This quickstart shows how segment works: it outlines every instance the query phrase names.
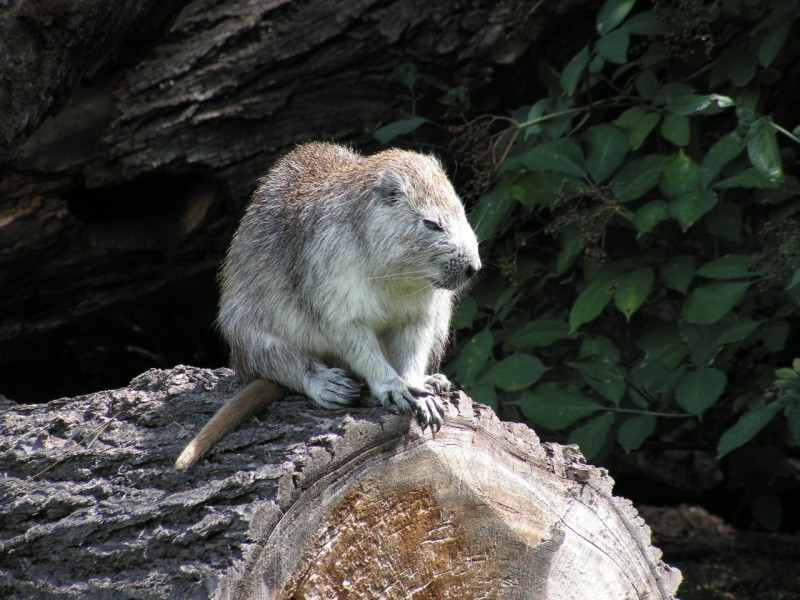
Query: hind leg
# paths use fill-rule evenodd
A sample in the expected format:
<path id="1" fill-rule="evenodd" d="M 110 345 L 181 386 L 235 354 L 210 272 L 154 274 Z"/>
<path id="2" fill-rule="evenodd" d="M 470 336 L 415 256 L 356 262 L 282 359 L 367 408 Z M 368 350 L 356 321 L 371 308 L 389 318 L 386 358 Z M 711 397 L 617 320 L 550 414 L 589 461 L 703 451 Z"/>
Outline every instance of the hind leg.
<path id="1" fill-rule="evenodd" d="M 342 408 L 353 404 L 360 396 L 363 386 L 342 369 L 330 367 L 307 355 L 293 344 L 277 337 L 261 335 L 257 346 L 259 350 L 255 353 L 255 359 L 251 361 L 252 370 L 262 377 L 276 382 L 293 391 L 305 394 L 321 406 L 330 409 Z"/>

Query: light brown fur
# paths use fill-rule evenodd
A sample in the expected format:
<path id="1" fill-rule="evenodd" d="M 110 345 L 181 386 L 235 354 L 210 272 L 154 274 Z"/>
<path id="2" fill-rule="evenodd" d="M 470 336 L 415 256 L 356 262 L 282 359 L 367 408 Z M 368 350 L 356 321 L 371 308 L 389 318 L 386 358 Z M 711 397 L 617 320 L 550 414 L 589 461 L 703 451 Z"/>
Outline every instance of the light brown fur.
<path id="1" fill-rule="evenodd" d="M 476 242 L 461 203 L 436 158 L 412 152 L 391 149 L 367 158 L 335 144 L 309 143 L 281 158 L 263 179 L 235 235 L 222 268 L 219 326 L 231 349 L 231 364 L 246 382 L 269 380 L 280 384 L 268 390 L 251 384 L 218 412 L 178 459 L 177 468 L 186 469 L 256 406 L 281 398 L 287 389 L 303 393 L 325 408 L 345 408 L 358 398 L 364 384 L 383 406 L 395 405 L 402 413 L 413 413 L 422 426 L 441 427 L 443 408 L 434 393 L 450 385 L 442 375 L 426 375 L 443 353 L 454 297 L 481 266 Z"/>

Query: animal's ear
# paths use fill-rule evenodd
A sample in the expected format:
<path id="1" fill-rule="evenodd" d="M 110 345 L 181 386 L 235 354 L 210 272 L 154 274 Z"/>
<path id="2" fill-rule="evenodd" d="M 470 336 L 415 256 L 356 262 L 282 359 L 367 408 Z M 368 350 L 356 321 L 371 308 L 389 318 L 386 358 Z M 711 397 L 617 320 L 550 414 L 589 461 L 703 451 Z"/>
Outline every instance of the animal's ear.
<path id="1" fill-rule="evenodd" d="M 378 189 L 381 196 L 384 200 L 391 204 L 396 202 L 407 195 L 408 182 L 402 174 L 392 170 L 386 169 L 379 174 L 378 181 Z"/>

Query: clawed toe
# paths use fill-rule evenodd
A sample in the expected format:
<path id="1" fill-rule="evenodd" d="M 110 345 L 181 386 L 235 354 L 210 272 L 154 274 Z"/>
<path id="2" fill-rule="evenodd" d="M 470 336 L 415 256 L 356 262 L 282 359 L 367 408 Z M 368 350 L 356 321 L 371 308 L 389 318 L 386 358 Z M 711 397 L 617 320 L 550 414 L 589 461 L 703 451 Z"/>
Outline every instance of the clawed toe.
<path id="1" fill-rule="evenodd" d="M 392 386 L 387 385 L 381 393 L 376 395 L 385 407 L 393 405 L 403 414 L 412 414 L 424 431 L 429 425 L 433 431 L 438 432 L 441 428 L 445 411 L 444 407 L 433 391 L 414 386 L 409 386 L 404 380 L 398 380 L 397 384 Z"/>
<path id="2" fill-rule="evenodd" d="M 448 380 L 446 376 L 442 374 L 437 373 L 427 376 L 425 383 L 425 387 L 437 394 L 449 392 L 452 387 L 452 383 Z"/>
<path id="3" fill-rule="evenodd" d="M 432 390 L 417 387 L 408 385 L 408 388 L 410 392 L 414 397 L 419 398 L 425 397 L 431 395 Z"/>
<path id="4" fill-rule="evenodd" d="M 419 424 L 423 431 L 430 425 L 432 431 L 437 432 L 440 430 L 443 423 L 444 408 L 440 401 L 434 396 L 428 395 L 417 401 L 414 406 L 415 415 Z"/>

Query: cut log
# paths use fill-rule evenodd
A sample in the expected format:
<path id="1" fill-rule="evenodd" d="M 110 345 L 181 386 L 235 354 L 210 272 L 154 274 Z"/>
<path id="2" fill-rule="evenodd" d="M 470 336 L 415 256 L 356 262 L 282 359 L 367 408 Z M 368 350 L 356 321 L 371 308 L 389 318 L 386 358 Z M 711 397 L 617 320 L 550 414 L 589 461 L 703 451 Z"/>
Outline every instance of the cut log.
<path id="1" fill-rule="evenodd" d="M 167 371 L 150 370 L 132 381 L 129 387 L 35 406 L 0 405 L 0 458 L 4 471 L 0 486 L 0 596 L 12 598 L 334 598 L 509 598 L 618 600 L 673 598 L 681 575 L 660 560 L 660 552 L 650 544 L 650 531 L 628 501 L 611 495 L 612 481 L 604 470 L 585 464 L 575 447 L 540 443 L 534 432 L 521 424 L 501 423 L 490 409 L 457 392 L 449 396 L 445 426 L 434 436 L 402 416 L 367 407 L 335 412 L 316 408 L 310 400 L 298 396 L 270 406 L 227 437 L 189 473 L 176 473 L 171 465 L 185 442 L 242 383 L 231 371 L 180 367 Z"/>

